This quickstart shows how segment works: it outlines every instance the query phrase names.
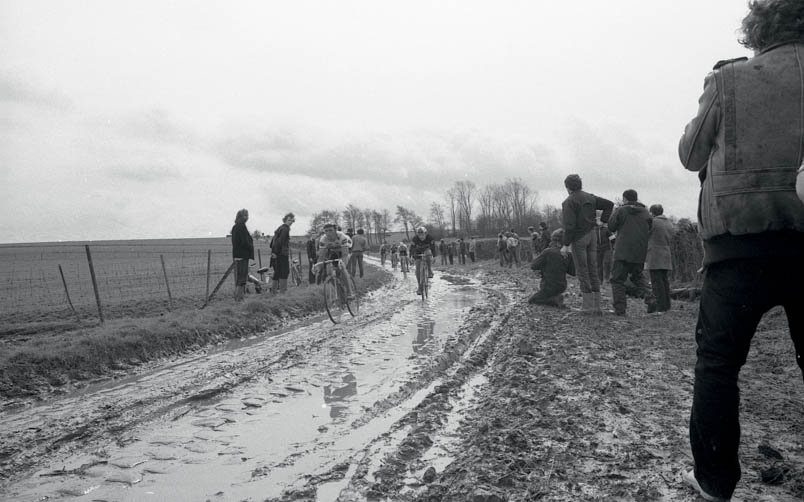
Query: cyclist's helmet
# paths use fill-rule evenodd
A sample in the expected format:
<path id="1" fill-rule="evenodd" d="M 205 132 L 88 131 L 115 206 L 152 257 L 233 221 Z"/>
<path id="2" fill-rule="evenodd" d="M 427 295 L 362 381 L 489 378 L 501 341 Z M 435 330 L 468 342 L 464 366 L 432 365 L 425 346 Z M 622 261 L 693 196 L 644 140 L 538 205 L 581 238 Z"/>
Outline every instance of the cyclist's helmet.
<path id="1" fill-rule="evenodd" d="M 419 226 L 416 231 L 420 234 L 426 234 L 427 232 L 427 231 L 426 227 L 422 226 Z"/>

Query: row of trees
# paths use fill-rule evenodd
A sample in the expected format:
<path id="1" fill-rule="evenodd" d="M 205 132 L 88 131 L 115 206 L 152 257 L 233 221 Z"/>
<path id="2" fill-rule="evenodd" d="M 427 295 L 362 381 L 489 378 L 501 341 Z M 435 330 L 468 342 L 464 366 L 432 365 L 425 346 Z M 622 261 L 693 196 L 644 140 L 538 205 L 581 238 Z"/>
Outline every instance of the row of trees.
<path id="1" fill-rule="evenodd" d="M 417 226 L 426 225 L 430 233 L 437 239 L 448 236 L 467 236 L 471 235 L 492 236 L 503 230 L 513 229 L 521 233 L 526 232 L 527 227 L 545 220 L 552 229 L 560 225 L 560 210 L 549 205 L 537 210 L 537 192 L 533 190 L 520 178 L 513 178 L 499 184 L 490 184 L 479 189 L 472 181 L 458 181 L 445 192 L 443 201 L 433 201 L 430 205 L 429 219 L 426 220 L 411 209 L 397 204 L 394 213 L 387 209 L 359 208 L 351 204 L 341 211 L 326 209 L 314 214 L 308 231 L 316 235 L 320 233 L 324 224 L 332 222 L 346 229 L 363 228 L 371 244 L 381 242 L 388 232 L 403 231 L 409 239 Z"/>

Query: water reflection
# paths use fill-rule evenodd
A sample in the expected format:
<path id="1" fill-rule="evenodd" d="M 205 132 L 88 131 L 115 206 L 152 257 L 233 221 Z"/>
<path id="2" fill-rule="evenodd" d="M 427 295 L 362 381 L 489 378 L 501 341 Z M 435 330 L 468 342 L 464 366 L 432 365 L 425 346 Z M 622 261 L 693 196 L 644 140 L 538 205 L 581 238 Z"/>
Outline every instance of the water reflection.
<path id="1" fill-rule="evenodd" d="M 334 419 L 342 417 L 348 407 L 347 402 L 348 398 L 357 394 L 357 379 L 352 373 L 348 373 L 342 377 L 342 382 L 337 384 L 324 385 L 324 398 L 325 406 L 329 407 L 330 411 L 330 417 Z"/>
<path id="2" fill-rule="evenodd" d="M 418 352 L 427 342 L 432 336 L 434 332 L 435 321 L 428 319 L 424 319 L 417 323 L 417 334 L 415 339 L 413 342 L 413 348 L 414 352 Z"/>

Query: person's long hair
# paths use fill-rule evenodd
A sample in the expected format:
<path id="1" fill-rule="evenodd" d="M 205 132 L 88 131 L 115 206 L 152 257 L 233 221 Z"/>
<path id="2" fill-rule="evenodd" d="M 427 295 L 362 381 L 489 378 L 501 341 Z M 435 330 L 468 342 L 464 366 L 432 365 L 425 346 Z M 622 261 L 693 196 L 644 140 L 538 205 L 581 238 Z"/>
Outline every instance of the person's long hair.
<path id="1" fill-rule="evenodd" d="M 248 218 L 248 211 L 245 209 L 241 209 L 236 213 L 235 224 L 240 224 L 246 222 Z"/>
<path id="2" fill-rule="evenodd" d="M 804 0 L 752 0 L 748 2 L 749 12 L 743 20 L 741 28 L 743 36 L 739 41 L 743 46 L 756 51 L 760 51 L 780 43 L 798 41 L 804 41 Z"/>

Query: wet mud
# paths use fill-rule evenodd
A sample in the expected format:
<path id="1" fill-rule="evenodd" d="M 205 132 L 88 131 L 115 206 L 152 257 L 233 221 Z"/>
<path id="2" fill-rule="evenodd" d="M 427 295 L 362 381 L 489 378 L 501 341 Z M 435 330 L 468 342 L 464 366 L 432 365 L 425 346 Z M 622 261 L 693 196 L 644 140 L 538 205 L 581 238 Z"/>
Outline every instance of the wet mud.
<path id="1" fill-rule="evenodd" d="M 692 390 L 694 304 L 678 302 L 667 316 L 648 316 L 640 305 L 629 305 L 629 318 L 589 319 L 569 311 L 530 306 L 525 301 L 538 281 L 527 269 L 502 269 L 486 263 L 465 267 L 437 267 L 429 300 L 415 296 L 415 277 L 396 274 L 393 283 L 363 298 L 359 315 L 334 326 L 324 315 L 299 327 L 241 340 L 32 406 L 0 411 L 0 500 L 354 501 L 697 500 L 680 481 L 680 470 L 692 466 L 686 431 Z M 743 477 L 734 500 L 801 500 L 804 496 L 804 417 L 800 384 L 784 317 L 772 312 L 761 326 L 740 383 L 743 391 Z M 566 303 L 577 306 L 577 284 L 571 283 Z"/>

